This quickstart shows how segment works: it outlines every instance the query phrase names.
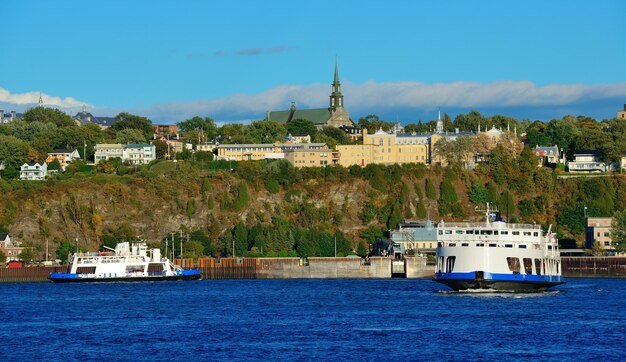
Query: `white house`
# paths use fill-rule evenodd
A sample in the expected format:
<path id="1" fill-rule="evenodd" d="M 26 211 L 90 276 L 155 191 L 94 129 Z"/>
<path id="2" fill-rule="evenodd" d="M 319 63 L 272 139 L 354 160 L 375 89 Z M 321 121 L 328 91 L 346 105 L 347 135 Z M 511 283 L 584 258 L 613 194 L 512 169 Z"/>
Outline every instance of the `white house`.
<path id="1" fill-rule="evenodd" d="M 156 159 L 156 146 L 149 144 L 130 144 L 128 145 L 124 145 L 123 150 L 122 161 L 127 162 L 133 165 L 142 164 L 146 164 Z"/>
<path id="2" fill-rule="evenodd" d="M 41 163 L 31 162 L 29 163 L 25 163 L 21 166 L 20 175 L 20 180 L 45 180 L 48 174 L 47 169 L 47 164 L 44 162 Z"/>
<path id="3" fill-rule="evenodd" d="M 19 257 L 23 249 L 20 245 L 20 243 L 14 243 L 11 239 L 10 235 L 7 233 L 0 233 L 0 252 L 4 253 L 7 261 L 21 260 Z"/>
<path id="4" fill-rule="evenodd" d="M 576 151 L 574 154 L 574 161 L 568 162 L 568 168 L 569 172 L 605 172 L 609 171 L 609 166 L 605 163 L 600 160 L 600 151 Z"/>

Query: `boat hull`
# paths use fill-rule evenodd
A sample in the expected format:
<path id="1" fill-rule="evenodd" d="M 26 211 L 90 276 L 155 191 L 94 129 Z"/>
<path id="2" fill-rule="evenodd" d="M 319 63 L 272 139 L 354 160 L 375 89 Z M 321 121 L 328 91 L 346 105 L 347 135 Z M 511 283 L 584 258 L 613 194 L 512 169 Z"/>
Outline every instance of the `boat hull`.
<path id="1" fill-rule="evenodd" d="M 56 283 L 85 283 L 117 282 L 148 282 L 165 281 L 196 280 L 201 279 L 201 273 L 196 270 L 185 270 L 184 273 L 173 275 L 160 275 L 138 276 L 105 277 L 80 277 L 76 274 L 66 273 L 51 273 L 48 279 Z"/>
<path id="2" fill-rule="evenodd" d="M 493 274 L 479 271 L 468 273 L 437 273 L 433 281 L 446 285 L 455 291 L 472 290 L 486 290 L 516 292 L 529 292 L 544 291 L 561 284 L 566 283 L 562 277 L 555 277 L 531 275 L 509 274 Z"/>

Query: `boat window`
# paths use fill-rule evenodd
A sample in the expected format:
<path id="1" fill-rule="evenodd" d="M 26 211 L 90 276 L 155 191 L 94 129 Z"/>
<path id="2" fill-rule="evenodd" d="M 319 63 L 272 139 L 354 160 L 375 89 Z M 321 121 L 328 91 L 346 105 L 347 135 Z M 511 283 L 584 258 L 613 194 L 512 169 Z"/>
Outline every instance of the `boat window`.
<path id="1" fill-rule="evenodd" d="M 455 234 L 464 234 L 464 231 L 462 230 L 457 230 L 456 229 Z"/>
<path id="2" fill-rule="evenodd" d="M 552 245 L 548 245 L 548 250 L 552 250 Z"/>
<path id="3" fill-rule="evenodd" d="M 492 230 L 482 230 L 480 231 L 481 235 L 492 235 Z"/>
<path id="4" fill-rule="evenodd" d="M 473 230 L 466 230 L 466 234 L 473 234 Z"/>
<path id="5" fill-rule="evenodd" d="M 484 243 L 479 243 L 478 242 L 477 247 L 484 247 Z"/>
<path id="6" fill-rule="evenodd" d="M 497 247 L 497 244 L 489 244 L 489 247 Z"/>
<path id="7" fill-rule="evenodd" d="M 96 267 L 94 266 L 92 267 L 77 267 L 76 274 L 94 274 L 96 269 Z"/>
<path id="8" fill-rule="evenodd" d="M 454 268 L 455 262 L 456 257 L 454 256 L 450 256 L 452 257 L 448 257 L 446 261 L 446 272 L 448 272 L 448 273 L 452 272 Z"/>
<path id="9" fill-rule="evenodd" d="M 519 235 L 519 231 L 514 231 L 513 230 L 512 235 L 517 235 L 515 236 Z"/>
<path id="10" fill-rule="evenodd" d="M 507 248 L 511 248 L 514 246 L 511 244 L 505 244 L 505 247 Z"/>
<path id="11" fill-rule="evenodd" d="M 521 248 L 525 248 L 523 249 L 527 248 L 527 246 L 523 244 L 521 244 L 517 247 Z"/>
<path id="12" fill-rule="evenodd" d="M 533 236 L 537 237 L 538 236 L 539 236 L 538 232 L 533 232 Z"/>
<path id="13" fill-rule="evenodd" d="M 500 234 L 503 235 L 508 235 L 508 231 L 501 231 Z"/>
<path id="14" fill-rule="evenodd" d="M 523 232 L 523 235 L 526 236 L 531 236 L 531 232 Z"/>
<path id="15" fill-rule="evenodd" d="M 445 234 L 448 235 L 452 234 L 452 230 L 445 230 Z"/>
<path id="16" fill-rule="evenodd" d="M 535 270 L 537 275 L 541 275 L 541 259 L 536 259 L 534 260 L 535 266 Z"/>
<path id="17" fill-rule="evenodd" d="M 514 273 L 515 274 L 519 274 L 520 270 L 520 265 L 519 258 L 515 257 L 507 257 L 507 263 L 510 271 Z"/>
<path id="18" fill-rule="evenodd" d="M 498 231 L 496 230 L 494 230 L 494 235 L 498 235 Z"/>
<path id="19" fill-rule="evenodd" d="M 462 243 L 461 246 L 463 247 L 467 247 L 470 245 L 467 243 Z"/>
<path id="20" fill-rule="evenodd" d="M 443 256 L 439 256 L 437 260 L 437 269 L 440 274 L 442 271 L 443 266 L 444 262 L 444 258 Z"/>
<path id="21" fill-rule="evenodd" d="M 451 243 L 450 242 L 449 247 L 456 247 L 456 243 Z"/>
<path id="22" fill-rule="evenodd" d="M 530 258 L 523 258 L 523 260 L 525 271 L 526 274 L 531 275 L 533 271 L 532 268 L 532 259 Z"/>
<path id="23" fill-rule="evenodd" d="M 441 230 L 439 230 L 438 233 L 439 235 L 443 235 L 443 231 Z"/>
<path id="24" fill-rule="evenodd" d="M 443 243 L 439 242 L 437 243 L 437 247 L 442 247 L 443 245 Z"/>

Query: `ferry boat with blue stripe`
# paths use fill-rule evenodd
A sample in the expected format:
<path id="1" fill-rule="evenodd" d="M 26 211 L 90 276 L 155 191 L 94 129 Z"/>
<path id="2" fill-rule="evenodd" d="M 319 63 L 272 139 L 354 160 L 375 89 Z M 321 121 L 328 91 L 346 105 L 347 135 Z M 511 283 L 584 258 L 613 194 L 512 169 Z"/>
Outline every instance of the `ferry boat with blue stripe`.
<path id="1" fill-rule="evenodd" d="M 477 223 L 440 223 L 437 228 L 436 271 L 434 281 L 444 284 L 455 290 L 532 291 L 543 291 L 566 282 L 561 273 L 561 261 L 556 236 L 551 231 L 551 226 L 544 234 L 540 225 L 507 223 L 500 221 L 490 221 L 494 210 L 487 205 L 485 212 L 486 221 Z"/>
<path id="2" fill-rule="evenodd" d="M 186 270 L 174 265 L 166 258 L 162 258 L 159 248 L 149 250 L 144 242 L 132 243 L 124 242 L 117 244 L 115 249 L 106 253 L 76 253 L 72 255 L 72 259 L 67 272 L 52 272 L 49 277 L 50 281 L 62 283 L 85 282 L 119 282 L 142 281 L 191 280 L 201 279 L 201 274 L 198 269 Z"/>

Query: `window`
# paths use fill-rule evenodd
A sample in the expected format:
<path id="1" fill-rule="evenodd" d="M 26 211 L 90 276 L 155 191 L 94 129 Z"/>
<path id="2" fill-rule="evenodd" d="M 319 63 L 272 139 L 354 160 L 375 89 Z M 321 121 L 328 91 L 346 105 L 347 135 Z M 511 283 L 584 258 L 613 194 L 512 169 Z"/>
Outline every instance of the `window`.
<path id="1" fill-rule="evenodd" d="M 530 236 L 531 234 L 531 232 L 523 232 L 523 235 L 526 236 Z"/>
<path id="2" fill-rule="evenodd" d="M 533 232 L 533 236 L 537 237 L 538 236 L 538 232 Z"/>
<path id="3" fill-rule="evenodd" d="M 511 248 L 514 246 L 511 244 L 505 244 L 505 248 Z"/>
<path id="4" fill-rule="evenodd" d="M 541 259 L 536 259 L 534 260 L 535 266 L 535 274 L 540 275 L 541 275 Z"/>
<path id="5" fill-rule="evenodd" d="M 462 243 L 461 246 L 463 247 L 467 247 L 470 245 L 467 243 Z"/>
<path id="6" fill-rule="evenodd" d="M 510 271 L 514 273 L 515 274 L 519 274 L 520 272 L 520 263 L 519 258 L 515 257 L 507 257 L 507 263 Z"/>
<path id="7" fill-rule="evenodd" d="M 514 231 L 513 230 L 512 235 L 517 236 L 519 235 L 519 231 Z"/>
<path id="8" fill-rule="evenodd" d="M 464 233 L 463 230 L 457 230 L 456 229 L 455 234 L 459 234 L 459 235 Z"/>
<path id="9" fill-rule="evenodd" d="M 479 247 L 484 247 L 484 243 L 477 243 L 476 246 Z"/>
<path id="10" fill-rule="evenodd" d="M 604 232 L 604 237 L 609 237 L 610 233 L 608 232 Z"/>
<path id="11" fill-rule="evenodd" d="M 508 231 L 502 231 L 501 230 L 500 235 L 508 235 Z"/>
<path id="12" fill-rule="evenodd" d="M 497 247 L 497 244 L 493 243 L 488 245 L 490 246 L 488 247 Z"/>
<path id="13" fill-rule="evenodd" d="M 525 249 L 526 247 L 527 249 L 527 246 L 523 244 L 521 244 L 517 247 Z"/>
<path id="14" fill-rule="evenodd" d="M 451 256 L 446 259 L 446 272 L 450 273 L 451 272 L 452 272 L 454 268 L 456 256 Z"/>
<path id="15" fill-rule="evenodd" d="M 445 230 L 445 234 L 448 235 L 452 234 L 452 230 Z"/>
<path id="16" fill-rule="evenodd" d="M 523 258 L 524 267 L 525 269 L 525 273 L 529 275 L 532 275 L 532 259 L 530 258 Z"/>

